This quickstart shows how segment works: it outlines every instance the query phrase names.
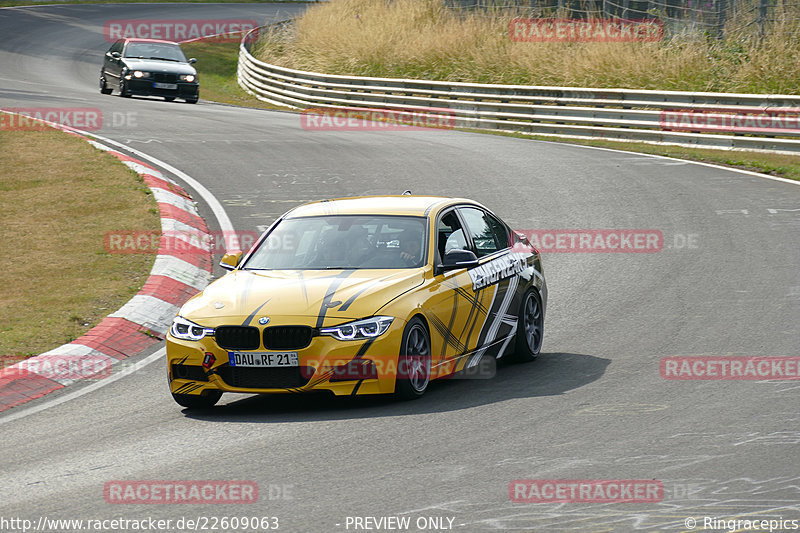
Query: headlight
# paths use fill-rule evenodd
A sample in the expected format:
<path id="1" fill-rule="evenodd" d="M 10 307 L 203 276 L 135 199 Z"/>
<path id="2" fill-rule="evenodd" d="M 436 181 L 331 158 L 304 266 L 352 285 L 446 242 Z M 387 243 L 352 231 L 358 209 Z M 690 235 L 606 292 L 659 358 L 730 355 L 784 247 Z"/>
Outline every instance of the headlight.
<path id="1" fill-rule="evenodd" d="M 194 82 L 196 78 L 196 76 L 194 75 L 188 74 L 190 75 L 181 75 L 180 78 L 181 81 L 192 82 Z"/>
<path id="2" fill-rule="evenodd" d="M 137 70 L 133 72 L 133 76 L 136 78 L 148 78 L 150 75 L 150 73 Z"/>
<path id="3" fill-rule="evenodd" d="M 187 340 L 198 341 L 207 335 L 210 335 L 214 333 L 214 328 L 205 328 L 179 316 L 176 316 L 170 329 L 170 334 L 176 338 L 183 340 Z"/>
<path id="4" fill-rule="evenodd" d="M 378 316 L 370 318 L 347 323 L 338 326 L 320 329 L 320 334 L 331 336 L 339 340 L 359 340 L 375 338 L 385 333 L 391 324 L 394 318 L 386 316 Z"/>

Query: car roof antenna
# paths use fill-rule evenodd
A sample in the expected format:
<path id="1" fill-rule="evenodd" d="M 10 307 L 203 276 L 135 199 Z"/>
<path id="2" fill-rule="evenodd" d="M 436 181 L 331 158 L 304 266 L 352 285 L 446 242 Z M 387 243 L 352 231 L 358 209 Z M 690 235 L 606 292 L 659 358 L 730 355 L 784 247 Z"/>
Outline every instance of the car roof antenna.
<path id="1" fill-rule="evenodd" d="M 404 195 L 410 195 L 412 194 L 411 190 L 406 190 L 401 194 Z"/>

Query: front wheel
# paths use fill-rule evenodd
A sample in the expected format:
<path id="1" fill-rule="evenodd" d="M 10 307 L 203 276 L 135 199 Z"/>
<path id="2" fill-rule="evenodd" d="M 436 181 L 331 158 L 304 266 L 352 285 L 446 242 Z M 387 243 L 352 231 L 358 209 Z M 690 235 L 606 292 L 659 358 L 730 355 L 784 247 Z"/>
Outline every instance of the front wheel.
<path id="1" fill-rule="evenodd" d="M 164 96 L 164 100 L 168 102 L 171 102 L 175 100 L 175 97 L 173 96 Z"/>
<path id="2" fill-rule="evenodd" d="M 188 98 L 184 100 L 186 101 L 184 102 L 191 104 L 195 104 L 198 102 L 198 98 Z"/>
<path id="3" fill-rule="evenodd" d="M 395 396 L 400 399 L 407 400 L 416 399 L 422 396 L 426 391 L 430 381 L 431 361 L 431 347 L 429 334 L 424 322 L 418 317 L 414 317 L 407 325 L 404 331 L 400 355 L 398 361 L 395 391 Z"/>
<path id="4" fill-rule="evenodd" d="M 131 94 L 128 89 L 127 84 L 125 81 L 124 77 L 121 76 L 119 82 L 119 92 L 121 97 L 123 97 L 127 98 L 131 97 Z"/>
<path id="5" fill-rule="evenodd" d="M 208 390 L 198 395 L 176 394 L 172 394 L 174 400 L 181 406 L 191 409 L 207 409 L 214 406 L 222 396 L 222 391 Z"/>
<path id="6" fill-rule="evenodd" d="M 99 81 L 100 93 L 106 95 L 111 94 L 112 90 L 112 89 L 107 86 L 105 77 L 105 73 L 101 71 Z"/>
<path id="7" fill-rule="evenodd" d="M 544 324 L 544 315 L 540 294 L 534 289 L 529 289 L 524 295 L 518 318 L 515 345 L 515 351 L 513 355 L 513 359 L 520 362 L 532 361 L 538 357 L 542 347 Z"/>

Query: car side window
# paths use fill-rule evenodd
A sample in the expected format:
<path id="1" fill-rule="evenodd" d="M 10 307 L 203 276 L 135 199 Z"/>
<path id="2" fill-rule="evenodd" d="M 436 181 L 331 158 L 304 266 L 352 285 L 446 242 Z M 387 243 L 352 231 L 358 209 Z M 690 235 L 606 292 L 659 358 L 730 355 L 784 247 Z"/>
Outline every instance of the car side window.
<path id="1" fill-rule="evenodd" d="M 508 248 L 509 244 L 508 232 L 504 224 L 488 213 L 480 209 L 471 207 L 464 207 L 458 209 L 463 218 L 474 244 L 476 256 L 479 258 L 493 253 L 503 249 Z"/>
<path id="2" fill-rule="evenodd" d="M 465 234 L 460 222 L 454 209 L 441 217 L 437 225 L 437 249 L 442 260 L 446 252 L 455 249 L 467 249 L 467 242 Z"/>
<path id="3" fill-rule="evenodd" d="M 121 53 L 123 48 L 124 42 L 123 40 L 117 40 L 111 47 L 110 52 L 117 52 Z"/>

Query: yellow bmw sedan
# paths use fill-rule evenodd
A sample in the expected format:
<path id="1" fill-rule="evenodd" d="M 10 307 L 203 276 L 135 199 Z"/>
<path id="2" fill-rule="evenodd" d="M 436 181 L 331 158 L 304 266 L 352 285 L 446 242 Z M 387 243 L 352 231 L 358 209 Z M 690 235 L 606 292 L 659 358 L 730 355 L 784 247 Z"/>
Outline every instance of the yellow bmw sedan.
<path id="1" fill-rule="evenodd" d="M 468 374 L 504 355 L 519 361 L 532 361 L 541 351 L 547 292 L 539 251 L 485 207 L 471 200 L 439 197 L 402 195 L 348 198 L 316 202 L 297 207 L 276 220 L 247 253 L 225 254 L 220 265 L 231 271 L 184 304 L 168 332 L 167 351 L 170 390 L 177 404 L 190 408 L 213 407 L 223 392 L 270 394 L 327 391 L 336 395 L 393 394 L 404 400 L 423 396 L 431 380 Z"/>

